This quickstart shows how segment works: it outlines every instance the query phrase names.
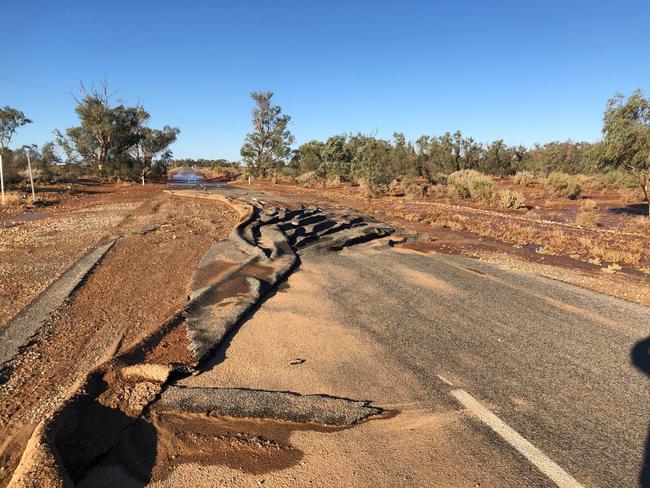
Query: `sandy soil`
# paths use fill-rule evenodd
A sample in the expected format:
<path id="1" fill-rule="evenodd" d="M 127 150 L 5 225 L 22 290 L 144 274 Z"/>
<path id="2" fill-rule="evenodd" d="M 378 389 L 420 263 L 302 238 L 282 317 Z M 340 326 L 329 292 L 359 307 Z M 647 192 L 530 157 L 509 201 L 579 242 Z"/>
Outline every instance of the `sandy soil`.
<path id="1" fill-rule="evenodd" d="M 217 201 L 184 199 L 163 193 L 161 185 L 143 189 L 133 188 L 127 201 L 121 205 L 113 218 L 104 216 L 113 195 L 110 191 L 101 193 L 107 201 L 94 197 L 85 206 L 83 201 L 73 203 L 66 211 L 53 211 L 49 218 L 4 230 L 11 232 L 3 242 L 14 254 L 3 258 L 15 265 L 15 257 L 21 248 L 26 252 L 60 255 L 56 266 L 32 271 L 20 278 L 38 283 L 49 283 L 57 276 L 53 269 L 60 270 L 76 256 L 65 244 L 77 240 L 75 222 L 92 208 L 95 218 L 84 243 L 88 245 L 106 232 L 121 237 L 79 290 L 72 297 L 41 329 L 30 344 L 10 363 L 11 373 L 0 387 L 0 438 L 6 440 L 26 426 L 35 424 L 59 404 L 70 390 L 90 369 L 159 328 L 186 304 L 192 278 L 198 261 L 212 243 L 225 237 L 240 217 L 229 205 Z M 160 357 L 173 355 L 173 350 L 187 350 L 180 330 L 171 332 L 151 353 Z M 7 480 L 1 474 L 10 472 L 15 459 L 2 458 L 6 464 L 0 472 L 0 482 Z M 21 295 L 23 303 L 37 293 L 37 287 Z M 62 221 L 66 222 L 52 235 L 48 229 Z M 81 253 L 83 245 L 76 243 L 72 250 Z M 6 316 L 14 309 L 4 306 Z"/>

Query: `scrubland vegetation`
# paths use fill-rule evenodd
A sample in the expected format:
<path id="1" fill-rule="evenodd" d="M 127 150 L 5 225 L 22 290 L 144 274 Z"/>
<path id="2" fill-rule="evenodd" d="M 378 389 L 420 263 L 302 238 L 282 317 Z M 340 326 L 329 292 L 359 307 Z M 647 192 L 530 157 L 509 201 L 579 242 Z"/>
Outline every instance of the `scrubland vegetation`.
<path id="1" fill-rule="evenodd" d="M 447 194 L 494 203 L 507 208 L 519 208 L 525 205 L 523 194 L 514 190 L 496 192 L 491 177 L 512 176 L 515 184 L 524 187 L 541 184 L 556 197 L 574 199 L 579 197 L 585 184 L 622 190 L 637 189 L 644 200 L 650 204 L 648 196 L 650 179 L 650 102 L 638 90 L 628 98 L 618 95 L 608 102 L 604 116 L 603 139 L 595 143 L 566 141 L 537 144 L 531 147 L 507 145 L 503 140 L 480 143 L 458 131 L 437 136 L 424 135 L 409 142 L 402 133 L 396 133 L 388 140 L 358 133 L 335 135 L 323 141 L 311 140 L 290 151 L 293 137 L 287 128 L 290 118 L 271 103 L 272 93 L 254 93 L 253 130 L 248 136 L 241 152 L 247 171 L 255 176 L 292 180 L 305 186 L 327 186 L 343 184 L 362 185 L 372 194 L 381 193 L 409 192 L 422 196 Z"/>
<path id="2" fill-rule="evenodd" d="M 35 144 L 11 150 L 8 145 L 17 129 L 32 122 L 21 112 L 8 106 L 0 111 L 0 128 L 3 183 L 17 183 L 27 177 L 28 157 L 32 165 L 34 178 L 41 182 L 71 181 L 87 175 L 110 180 L 131 180 L 145 183 L 145 179 L 164 179 L 173 156 L 169 148 L 181 131 L 177 128 L 168 126 L 158 129 L 147 127 L 151 115 L 141 106 L 126 106 L 122 103 L 114 103 L 112 94 L 105 82 L 100 88 L 94 87 L 87 89 L 82 83 L 79 97 L 75 97 L 75 109 L 80 125 L 55 132 L 55 140 L 44 144 L 39 148 Z"/>
<path id="3" fill-rule="evenodd" d="M 75 99 L 79 125 L 55 133 L 56 140 L 37 147 L 33 145 L 11 150 L 7 145 L 16 129 L 30 122 L 22 113 L 7 107 L 2 112 L 4 141 L 1 150 L 5 183 L 14 184 L 27 178 L 28 155 L 36 182 L 53 182 L 91 176 L 112 180 L 164 179 L 171 167 L 194 167 L 207 178 L 229 179 L 253 177 L 289 181 L 308 187 L 361 186 L 369 196 L 409 194 L 418 197 L 454 197 L 510 209 L 527 208 L 525 189 L 532 187 L 544 188 L 556 199 L 578 199 L 584 188 L 619 191 L 623 199 L 630 202 L 649 201 L 650 167 L 650 103 L 639 90 L 627 98 L 618 95 L 607 102 L 603 122 L 603 140 L 594 143 L 566 141 L 536 144 L 531 147 L 507 145 L 503 140 L 481 143 L 457 131 L 435 136 L 424 135 L 411 142 L 401 133 L 394 133 L 390 140 L 360 133 L 334 135 L 323 141 L 311 140 L 293 149 L 294 138 L 289 129 L 291 118 L 272 102 L 272 92 L 253 92 L 252 131 L 247 135 L 241 150 L 241 161 L 174 159 L 169 148 L 179 134 L 179 129 L 169 126 L 159 129 L 148 128 L 149 114 L 140 106 L 128 106 L 116 103 L 105 83 L 99 89 L 82 87 L 80 96 Z M 494 184 L 503 177 L 512 182 L 511 188 Z M 586 222 L 586 213 L 579 218 Z"/>

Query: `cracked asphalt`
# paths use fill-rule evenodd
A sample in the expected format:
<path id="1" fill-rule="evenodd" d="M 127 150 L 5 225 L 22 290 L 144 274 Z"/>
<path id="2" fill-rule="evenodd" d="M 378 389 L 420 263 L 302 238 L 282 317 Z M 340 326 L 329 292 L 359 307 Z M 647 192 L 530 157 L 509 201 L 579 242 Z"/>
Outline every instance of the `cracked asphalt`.
<path id="1" fill-rule="evenodd" d="M 390 247 L 385 239 L 332 252 L 302 254 L 300 268 L 222 348 L 221 355 L 201 374 L 181 382 L 188 387 L 252 388 L 339 396 L 366 400 L 395 413 L 393 418 L 374 420 L 353 428 L 354 434 L 328 434 L 327 440 L 316 440 L 317 432 L 296 439 L 310 461 L 304 471 L 268 475 L 279 487 L 292 481 L 320 480 L 321 485 L 393 486 L 397 483 L 410 486 L 555 486 L 550 480 L 495 433 L 463 409 L 450 392 L 464 389 L 584 486 L 648 486 L 647 471 L 648 418 L 650 401 L 647 363 L 650 309 L 571 285 L 458 256 L 422 253 L 401 247 Z M 318 470 L 323 462 L 337 462 L 338 477 Z M 171 481 L 187 478 L 200 483 L 201 475 L 188 468 Z M 371 460 L 363 443 L 375 443 Z M 226 476 L 214 466 L 210 476 Z"/>

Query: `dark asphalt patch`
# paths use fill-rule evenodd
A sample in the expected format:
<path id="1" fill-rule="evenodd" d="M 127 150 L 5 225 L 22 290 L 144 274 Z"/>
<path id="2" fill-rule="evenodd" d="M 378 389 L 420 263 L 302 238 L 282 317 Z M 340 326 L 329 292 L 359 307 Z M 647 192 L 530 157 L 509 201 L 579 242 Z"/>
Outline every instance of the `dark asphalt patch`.
<path id="1" fill-rule="evenodd" d="M 352 426 L 370 417 L 384 413 L 381 408 L 370 406 L 370 402 L 322 395 L 301 395 L 293 392 L 258 390 L 239 388 L 192 388 L 172 386 L 166 389 L 158 400 L 152 406 L 152 411 L 160 412 L 169 411 L 179 411 L 191 413 L 209 413 L 213 415 L 246 418 L 272 419 L 303 423 L 314 423 L 337 426 Z"/>

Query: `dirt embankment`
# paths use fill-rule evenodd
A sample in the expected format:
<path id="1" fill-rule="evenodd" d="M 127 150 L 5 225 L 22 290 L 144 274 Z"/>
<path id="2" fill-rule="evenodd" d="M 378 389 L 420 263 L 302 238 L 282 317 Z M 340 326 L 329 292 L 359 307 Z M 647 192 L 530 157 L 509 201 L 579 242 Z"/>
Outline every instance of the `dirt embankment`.
<path id="1" fill-rule="evenodd" d="M 65 210 L 53 211 L 45 218 L 6 229 L 2 243 L 10 252 L 2 256 L 16 271 L 7 287 L 23 304 L 32 298 L 62 270 L 103 234 L 117 236 L 118 240 L 81 287 L 42 327 L 30 343 L 11 361 L 0 388 L 0 442 L 6 443 L 1 459 L 0 484 L 4 484 L 16 464 L 31 429 L 59 404 L 88 371 L 118 352 L 162 328 L 186 304 L 192 277 L 198 262 L 210 245 L 226 236 L 239 219 L 237 212 L 225 202 L 183 199 L 162 192 L 162 186 L 142 188 L 132 187 L 130 197 L 116 204 L 114 193 L 108 192 L 72 204 Z M 187 351 L 185 334 L 176 330 L 155 354 L 173 356 L 173 349 Z M 31 269 L 18 263 L 21 253 L 56 264 L 45 268 Z M 78 221 L 90 220 L 82 239 L 78 237 Z M 32 289 L 21 292 L 20 281 L 40 283 Z M 6 305 L 3 300 L 4 317 L 10 316 L 19 307 Z M 117 204 L 119 211 L 109 212 Z"/>

